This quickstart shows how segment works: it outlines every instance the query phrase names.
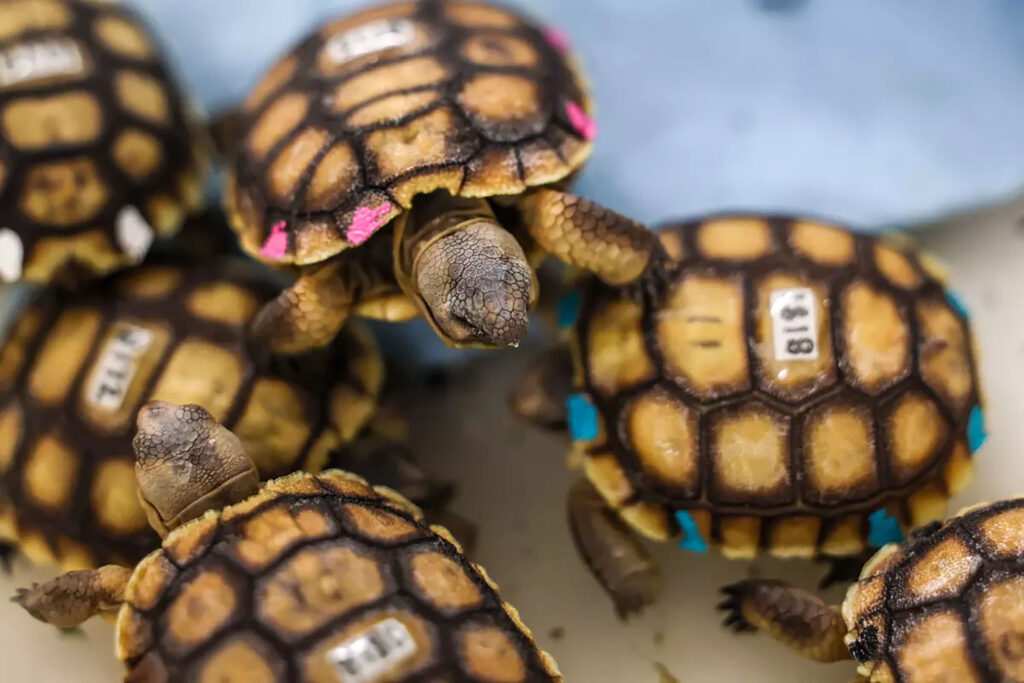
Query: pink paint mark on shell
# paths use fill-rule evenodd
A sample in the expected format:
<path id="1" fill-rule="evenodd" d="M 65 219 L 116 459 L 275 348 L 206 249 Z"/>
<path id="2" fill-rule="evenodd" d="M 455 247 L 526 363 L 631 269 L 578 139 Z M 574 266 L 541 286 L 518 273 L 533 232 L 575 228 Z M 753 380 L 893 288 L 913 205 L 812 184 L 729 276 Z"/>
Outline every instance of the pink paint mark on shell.
<path id="1" fill-rule="evenodd" d="M 571 48 L 571 44 L 567 33 L 556 27 L 546 27 L 543 32 L 544 38 L 551 46 L 563 53 L 569 52 Z"/>
<path id="2" fill-rule="evenodd" d="M 352 244 L 357 246 L 362 244 L 386 223 L 386 218 L 393 209 L 391 202 L 386 202 L 373 208 L 361 207 L 356 210 L 347 232 L 347 240 Z"/>
<path id="3" fill-rule="evenodd" d="M 288 244 L 288 237 L 286 231 L 287 223 L 283 219 L 272 225 L 270 234 L 264 243 L 260 251 L 261 255 L 267 258 L 275 260 L 279 260 L 283 258 L 287 250 Z"/>
<path id="4" fill-rule="evenodd" d="M 583 138 L 589 141 L 595 139 L 597 134 L 597 126 L 595 121 L 585 112 L 581 106 L 574 102 L 568 101 L 565 106 L 566 113 L 572 126 Z"/>

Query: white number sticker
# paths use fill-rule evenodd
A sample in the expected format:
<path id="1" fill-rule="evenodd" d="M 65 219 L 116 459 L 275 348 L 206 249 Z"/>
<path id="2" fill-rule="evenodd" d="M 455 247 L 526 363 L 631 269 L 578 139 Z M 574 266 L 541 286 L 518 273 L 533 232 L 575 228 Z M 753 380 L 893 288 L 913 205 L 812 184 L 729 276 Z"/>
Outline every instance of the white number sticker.
<path id="1" fill-rule="evenodd" d="M 87 395 L 88 401 L 94 406 L 112 412 L 117 410 L 122 406 L 131 382 L 136 372 L 139 358 L 149 347 L 153 340 L 153 334 L 144 328 L 124 323 L 117 323 L 111 336 L 101 353 Z"/>
<path id="2" fill-rule="evenodd" d="M 116 219 L 116 235 L 118 243 L 122 250 L 137 263 L 144 259 L 154 239 L 154 231 L 137 208 L 129 205 L 122 208 L 119 212 Z"/>
<path id="3" fill-rule="evenodd" d="M 819 355 L 818 343 L 817 304 L 814 292 L 806 287 L 773 291 L 770 298 L 770 310 L 773 326 L 775 357 L 777 361 L 806 360 L 816 360 Z"/>
<path id="4" fill-rule="evenodd" d="M 368 54 L 405 45 L 411 42 L 415 36 L 415 25 L 407 19 L 384 19 L 371 22 L 338 35 L 329 40 L 325 47 L 328 58 L 334 62 L 340 64 Z"/>
<path id="5" fill-rule="evenodd" d="M 391 672 L 399 665 L 415 654 L 417 648 L 414 640 L 405 625 L 395 618 L 389 618 L 374 625 L 365 633 L 347 641 L 329 651 L 327 657 L 341 678 L 343 683 L 376 683 L 384 675 Z"/>
<path id="6" fill-rule="evenodd" d="M 5 88 L 26 82 L 58 76 L 81 74 L 84 70 L 84 59 L 76 42 L 69 39 L 49 39 L 13 46 L 0 52 L 0 88 Z"/>

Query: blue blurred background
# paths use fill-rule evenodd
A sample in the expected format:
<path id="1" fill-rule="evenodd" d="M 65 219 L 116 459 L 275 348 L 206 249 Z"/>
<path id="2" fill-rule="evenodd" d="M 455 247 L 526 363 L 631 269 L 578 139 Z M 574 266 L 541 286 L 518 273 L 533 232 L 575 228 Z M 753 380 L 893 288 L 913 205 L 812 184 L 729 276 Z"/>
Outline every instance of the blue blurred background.
<path id="1" fill-rule="evenodd" d="M 594 156 L 576 188 L 582 193 L 649 223 L 722 209 L 789 210 L 834 218 L 866 230 L 901 228 L 1003 198 L 1024 188 L 1024 0 L 517 0 L 505 0 L 568 34 L 594 84 L 600 132 Z M 239 101 L 273 61 L 321 21 L 367 4 L 366 0 L 131 0 L 152 20 L 188 85 L 212 113 Z M 423 321 L 378 329 L 385 346 L 400 350 L 394 364 L 434 364 L 466 359 L 475 354 L 446 350 Z"/>
<path id="2" fill-rule="evenodd" d="M 867 229 L 902 226 L 1000 198 L 1024 187 L 1024 2 L 1017 0 L 523 0 L 506 0 L 569 34 L 594 82 L 600 130 L 596 153 L 578 189 L 613 207 L 649 222 L 725 208 L 797 210 L 835 217 Z M 156 26 L 188 83 L 212 112 L 239 100 L 274 59 L 321 20 L 368 3 L 342 0 L 133 0 Z"/>

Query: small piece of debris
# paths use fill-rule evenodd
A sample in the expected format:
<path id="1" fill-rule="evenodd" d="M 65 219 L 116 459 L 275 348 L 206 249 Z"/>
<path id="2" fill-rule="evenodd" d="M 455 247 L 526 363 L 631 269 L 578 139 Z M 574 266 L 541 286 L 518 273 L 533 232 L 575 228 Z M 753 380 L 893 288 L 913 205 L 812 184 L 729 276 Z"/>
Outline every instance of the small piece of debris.
<path id="1" fill-rule="evenodd" d="M 659 675 L 659 683 L 680 683 L 680 681 L 669 672 L 665 666 L 660 663 L 655 663 L 654 665 Z"/>
<path id="2" fill-rule="evenodd" d="M 564 627 L 558 626 L 551 628 L 548 635 L 553 640 L 561 640 L 565 635 L 565 631 Z"/>
<path id="3" fill-rule="evenodd" d="M 664 642 L 665 638 L 665 634 L 661 631 L 657 631 L 654 635 L 653 641 L 656 646 L 660 647 Z"/>

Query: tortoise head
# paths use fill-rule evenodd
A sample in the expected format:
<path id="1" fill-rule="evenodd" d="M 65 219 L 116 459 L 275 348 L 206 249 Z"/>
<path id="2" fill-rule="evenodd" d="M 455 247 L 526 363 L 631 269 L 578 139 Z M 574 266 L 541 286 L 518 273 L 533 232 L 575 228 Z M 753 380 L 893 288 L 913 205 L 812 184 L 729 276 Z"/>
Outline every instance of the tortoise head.
<path id="1" fill-rule="evenodd" d="M 218 422 L 202 407 L 195 405 L 182 406 L 154 400 L 142 407 L 137 416 L 137 433 L 132 442 L 136 455 L 136 475 L 140 500 L 154 529 L 162 535 L 207 511 L 240 501 L 258 491 L 259 479 L 255 465 L 246 453 L 238 437 Z"/>
<path id="2" fill-rule="evenodd" d="M 492 218 L 480 217 L 432 242 L 419 256 L 414 269 L 414 286 L 429 312 L 429 319 L 444 341 L 451 346 L 516 346 L 526 334 L 529 309 L 536 299 L 537 286 L 534 273 L 517 239 Z"/>

